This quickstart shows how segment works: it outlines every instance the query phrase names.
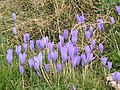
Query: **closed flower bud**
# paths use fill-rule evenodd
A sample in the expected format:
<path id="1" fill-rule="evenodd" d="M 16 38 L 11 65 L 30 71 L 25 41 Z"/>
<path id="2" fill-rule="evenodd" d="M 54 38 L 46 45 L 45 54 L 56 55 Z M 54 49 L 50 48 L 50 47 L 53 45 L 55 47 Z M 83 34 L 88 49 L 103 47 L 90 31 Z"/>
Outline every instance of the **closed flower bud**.
<path id="1" fill-rule="evenodd" d="M 23 76 L 24 72 L 24 67 L 22 66 L 20 66 L 19 71 L 22 76 Z"/>
<path id="2" fill-rule="evenodd" d="M 13 54 L 13 50 L 12 49 L 8 49 L 7 51 L 6 58 L 9 64 L 11 65 L 13 57 L 12 52 Z"/>
<path id="3" fill-rule="evenodd" d="M 16 21 L 16 14 L 14 13 L 12 13 L 12 18 L 14 21 L 15 23 Z"/>

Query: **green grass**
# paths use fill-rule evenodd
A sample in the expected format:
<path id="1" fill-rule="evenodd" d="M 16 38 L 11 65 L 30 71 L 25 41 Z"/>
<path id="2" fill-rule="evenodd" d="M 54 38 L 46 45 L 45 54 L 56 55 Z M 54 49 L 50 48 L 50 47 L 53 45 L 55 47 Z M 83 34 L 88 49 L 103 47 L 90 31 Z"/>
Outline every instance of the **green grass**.
<path id="1" fill-rule="evenodd" d="M 109 16 L 114 16 L 115 20 L 117 20 L 117 22 L 114 26 L 108 23 L 105 24 L 105 32 L 101 33 L 94 27 L 95 32 L 93 36 L 93 37 L 97 39 L 97 43 L 102 42 L 104 43 L 105 47 L 104 55 L 108 56 L 110 61 L 114 62 L 113 63 L 113 67 L 112 71 L 116 71 L 114 70 L 120 71 L 119 66 L 120 68 L 119 62 L 120 64 L 120 30 L 119 32 L 120 26 L 120 19 L 119 21 L 120 16 L 118 16 L 116 11 L 115 8 L 116 5 L 120 5 L 120 0 L 65 0 L 13 0 L 11 1 L 7 0 L 3 0 L 1 1 L 0 2 L 0 35 L 0 68 L 0 90 L 19 90 L 23 89 L 23 85 L 21 76 L 19 72 L 19 65 L 17 56 L 14 56 L 13 63 L 12 67 L 9 67 L 6 58 L 6 50 L 9 48 L 15 48 L 14 45 L 19 45 L 23 43 L 23 42 L 22 38 L 24 33 L 29 32 L 31 36 L 31 39 L 38 39 L 44 36 L 48 35 L 51 40 L 57 42 L 59 34 L 61 34 L 64 29 L 69 29 L 69 32 L 74 29 L 78 28 L 79 32 L 78 47 L 79 45 L 80 51 L 81 52 L 83 52 L 83 48 L 82 44 L 84 45 L 89 43 L 82 37 L 83 31 L 83 27 L 78 26 L 76 21 L 75 16 L 77 13 L 81 14 L 82 10 L 85 14 L 86 20 L 86 24 L 89 26 L 95 23 L 98 18 L 102 18 L 105 22 L 109 20 Z M 106 80 L 104 68 L 102 66 L 99 62 L 95 62 L 95 63 L 90 64 L 86 71 L 86 74 L 83 72 L 81 67 L 75 69 L 75 80 L 71 72 L 66 79 L 66 75 L 62 74 L 59 81 L 58 79 L 59 77 L 55 74 L 53 78 L 51 73 L 50 78 L 51 84 L 46 82 L 44 78 L 39 79 L 33 69 L 32 77 L 30 77 L 30 71 L 27 64 L 27 62 L 25 66 L 24 89 L 27 90 L 34 90 L 32 89 L 39 90 L 70 90 L 72 89 L 72 85 L 74 84 L 77 90 L 115 90 L 109 84 L 108 82 L 106 85 Z M 16 24 L 18 33 L 18 38 L 15 38 L 13 34 L 12 33 L 12 28 L 14 24 L 12 20 L 11 15 L 13 11 L 16 12 L 17 16 L 17 20 Z M 82 43 L 82 40 L 84 40 L 84 43 Z M 98 53 L 97 49 L 95 53 Z M 32 56 L 28 56 L 29 58 Z"/>

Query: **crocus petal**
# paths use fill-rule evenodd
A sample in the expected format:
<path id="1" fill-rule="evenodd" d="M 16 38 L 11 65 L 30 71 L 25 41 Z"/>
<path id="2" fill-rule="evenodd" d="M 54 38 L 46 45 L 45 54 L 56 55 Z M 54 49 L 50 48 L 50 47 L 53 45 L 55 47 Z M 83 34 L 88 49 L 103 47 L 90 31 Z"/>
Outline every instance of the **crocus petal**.
<path id="1" fill-rule="evenodd" d="M 32 59 L 30 59 L 29 58 L 28 63 L 31 70 L 34 65 L 34 60 Z"/>
<path id="2" fill-rule="evenodd" d="M 12 30 L 14 35 L 18 34 L 17 33 L 16 27 L 12 27 L 14 28 Z"/>
<path id="3" fill-rule="evenodd" d="M 45 64 L 45 70 L 48 74 L 49 70 L 49 65 L 47 64 Z"/>
<path id="4" fill-rule="evenodd" d="M 21 52 L 19 55 L 19 60 L 22 66 L 23 64 L 24 66 L 25 61 L 27 56 L 25 52 L 22 54 Z"/>
<path id="5" fill-rule="evenodd" d="M 99 19 L 97 20 L 98 24 L 97 25 L 100 30 L 104 31 L 103 20 L 101 19 Z"/>
<path id="6" fill-rule="evenodd" d="M 73 45 L 76 45 L 77 41 L 77 37 L 72 37 L 72 41 Z"/>
<path id="7" fill-rule="evenodd" d="M 87 63 L 86 56 L 85 54 L 81 54 L 81 56 L 82 62 L 81 60 L 82 67 L 85 67 L 86 63 Z"/>
<path id="8" fill-rule="evenodd" d="M 112 62 L 109 62 L 108 60 L 108 67 L 109 73 L 112 67 Z"/>
<path id="9" fill-rule="evenodd" d="M 22 44 L 25 51 L 27 51 L 28 45 L 27 47 L 27 43 L 24 43 Z"/>
<path id="10" fill-rule="evenodd" d="M 101 61 L 105 68 L 106 64 L 108 57 L 101 57 Z"/>
<path id="11" fill-rule="evenodd" d="M 71 61 L 72 67 L 76 67 L 74 66 L 79 65 L 80 61 L 80 57 L 78 56 L 74 56 L 76 57 L 72 57 Z"/>
<path id="12" fill-rule="evenodd" d="M 85 31 L 85 35 L 87 39 L 88 40 L 89 40 L 91 36 L 91 32 L 88 30 L 89 31 Z"/>
<path id="13" fill-rule="evenodd" d="M 33 51 L 34 49 L 34 41 L 32 40 L 30 40 L 30 50 Z"/>
<path id="14" fill-rule="evenodd" d="M 40 41 L 40 45 L 39 43 L 41 50 L 44 50 L 45 46 L 44 39 L 41 39 Z"/>
<path id="15" fill-rule="evenodd" d="M 39 71 L 36 71 L 37 74 L 40 79 L 42 77 Z"/>
<path id="16" fill-rule="evenodd" d="M 62 61 L 65 63 L 68 58 L 67 55 L 67 48 L 66 47 L 62 47 L 61 49 L 61 53 Z"/>
<path id="17" fill-rule="evenodd" d="M 21 45 L 17 46 L 18 45 L 15 46 L 17 55 L 19 55 L 21 52 Z"/>
<path id="18" fill-rule="evenodd" d="M 49 42 L 48 44 L 48 48 L 50 51 L 51 52 L 54 48 L 54 42 Z"/>
<path id="19" fill-rule="evenodd" d="M 120 6 L 116 6 L 116 10 L 118 13 L 119 16 L 120 14 Z"/>
<path id="20" fill-rule="evenodd" d="M 59 35 L 59 39 L 62 44 L 64 43 L 64 37 L 61 35 Z"/>
<path id="21" fill-rule="evenodd" d="M 84 48 L 86 54 L 92 53 L 91 52 L 91 50 L 89 46 L 87 44 Z"/>
<path id="22" fill-rule="evenodd" d="M 118 82 L 120 79 L 120 73 L 118 72 L 114 72 L 113 77 L 113 78 L 116 82 L 117 85 L 118 83 Z"/>
<path id="23" fill-rule="evenodd" d="M 56 50 L 55 52 L 51 52 L 52 58 L 55 63 L 56 63 L 56 61 L 58 57 L 58 52 Z"/>
<path id="24" fill-rule="evenodd" d="M 8 49 L 7 51 L 6 58 L 9 64 L 11 65 L 12 61 L 13 55 L 12 56 L 13 50 L 12 49 Z"/>
<path id="25" fill-rule="evenodd" d="M 44 44 L 47 45 L 49 40 L 48 37 L 48 36 L 44 37 L 43 38 Z"/>
<path id="26" fill-rule="evenodd" d="M 59 75 L 62 69 L 62 64 L 58 63 L 60 64 L 57 64 L 57 69 Z"/>
<path id="27" fill-rule="evenodd" d="M 66 39 L 67 41 L 68 35 L 68 31 L 69 30 L 65 29 L 63 35 L 64 39 Z"/>
<path id="28" fill-rule="evenodd" d="M 111 22 L 112 22 L 113 25 L 115 22 L 115 21 L 113 17 L 109 17 Z"/>
<path id="29" fill-rule="evenodd" d="M 38 57 L 39 64 L 42 65 L 42 54 L 43 53 L 39 52 Z"/>
<path id="30" fill-rule="evenodd" d="M 15 23 L 16 21 L 16 14 L 14 13 L 12 13 L 12 18 L 14 21 Z"/>
<path id="31" fill-rule="evenodd" d="M 78 33 L 78 30 L 72 30 L 71 33 L 72 37 L 77 37 Z"/>
<path id="32" fill-rule="evenodd" d="M 36 61 L 34 56 L 34 60 L 35 60 L 34 64 L 34 68 L 37 72 L 39 68 L 39 61 L 37 59 Z"/>
<path id="33" fill-rule="evenodd" d="M 91 34 L 93 33 L 93 29 L 91 25 L 89 29 L 89 30 Z"/>
<path id="34" fill-rule="evenodd" d="M 29 40 L 30 36 L 29 33 L 27 33 L 23 35 L 24 42 L 30 41 Z"/>
<path id="35" fill-rule="evenodd" d="M 92 51 L 94 49 L 96 44 L 96 40 L 94 38 L 91 42 L 91 47 L 90 45 L 91 49 Z"/>
<path id="36" fill-rule="evenodd" d="M 87 55 L 88 63 L 89 63 L 94 59 L 93 54 L 94 53 L 90 53 L 88 54 Z"/>
<path id="37" fill-rule="evenodd" d="M 61 52 L 62 44 L 61 42 L 58 42 L 58 48 Z"/>
<path id="38" fill-rule="evenodd" d="M 24 67 L 22 66 L 20 66 L 19 71 L 22 76 L 23 76 L 24 72 Z"/>
<path id="39" fill-rule="evenodd" d="M 99 48 L 100 53 L 104 53 L 103 52 L 104 47 L 102 43 L 99 43 L 98 50 Z"/>

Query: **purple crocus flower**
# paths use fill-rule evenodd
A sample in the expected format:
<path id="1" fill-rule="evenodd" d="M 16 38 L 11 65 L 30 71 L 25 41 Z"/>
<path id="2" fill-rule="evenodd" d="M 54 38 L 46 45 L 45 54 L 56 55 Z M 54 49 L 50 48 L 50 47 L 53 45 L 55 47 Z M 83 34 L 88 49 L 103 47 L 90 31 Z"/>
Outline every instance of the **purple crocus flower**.
<path id="1" fill-rule="evenodd" d="M 77 37 L 78 33 L 78 30 L 72 30 L 71 33 L 72 37 Z"/>
<path id="2" fill-rule="evenodd" d="M 93 57 L 93 53 L 89 53 L 88 55 L 87 53 L 87 57 L 88 63 L 92 62 L 93 59 L 95 59 L 95 57 Z"/>
<path id="3" fill-rule="evenodd" d="M 76 37 L 72 37 L 72 41 L 73 45 L 76 45 L 77 41 L 78 38 Z"/>
<path id="4" fill-rule="evenodd" d="M 101 57 L 101 61 L 105 68 L 106 64 L 108 57 Z"/>
<path id="5" fill-rule="evenodd" d="M 22 44 L 25 51 L 27 51 L 28 45 L 27 47 L 27 43 L 24 43 Z"/>
<path id="6" fill-rule="evenodd" d="M 90 48 L 91 48 L 92 51 L 94 49 L 96 44 L 96 40 L 94 38 L 91 42 Z"/>
<path id="7" fill-rule="evenodd" d="M 78 23 L 81 24 L 81 19 L 78 13 L 76 16 L 76 18 Z"/>
<path id="8" fill-rule="evenodd" d="M 36 40 L 36 44 L 38 48 L 39 49 L 43 50 L 45 46 L 45 44 L 43 40 L 43 39 L 39 40 Z"/>
<path id="9" fill-rule="evenodd" d="M 48 48 L 50 51 L 51 52 L 54 48 L 54 42 L 49 42 L 48 44 Z"/>
<path id="10" fill-rule="evenodd" d="M 112 22 L 113 25 L 115 22 L 115 21 L 113 17 L 109 17 L 111 22 Z"/>
<path id="11" fill-rule="evenodd" d="M 98 24 L 97 25 L 99 29 L 103 31 L 104 30 L 103 21 L 102 19 L 98 19 L 97 22 Z"/>
<path id="12" fill-rule="evenodd" d="M 13 27 L 12 31 L 15 36 L 17 33 L 16 27 Z"/>
<path id="13" fill-rule="evenodd" d="M 64 39 L 67 40 L 68 36 L 68 29 L 65 29 L 63 35 Z"/>
<path id="14" fill-rule="evenodd" d="M 99 43 L 98 50 L 99 48 L 100 53 L 104 53 L 103 52 L 104 47 L 102 43 Z"/>
<path id="15" fill-rule="evenodd" d="M 112 62 L 109 62 L 108 60 L 108 67 L 109 73 L 112 67 Z"/>
<path id="16" fill-rule="evenodd" d="M 24 51 L 23 55 L 21 52 L 19 55 L 19 60 L 22 66 L 23 65 L 24 65 L 27 55 Z"/>
<path id="17" fill-rule="evenodd" d="M 81 54 L 81 58 L 82 60 L 81 61 L 82 67 L 85 67 L 86 63 L 87 63 L 86 56 L 85 54 Z"/>
<path id="18" fill-rule="evenodd" d="M 85 17 L 83 12 L 82 11 L 81 22 L 82 23 L 86 22 L 85 21 Z"/>
<path id="19" fill-rule="evenodd" d="M 62 45 L 64 42 L 64 37 L 61 35 L 59 35 L 59 39 Z"/>
<path id="20" fill-rule="evenodd" d="M 114 72 L 113 77 L 114 81 L 115 80 L 117 85 L 118 85 L 120 77 L 120 73 L 118 72 Z"/>
<path id="21" fill-rule="evenodd" d="M 39 52 L 38 57 L 39 64 L 42 65 L 42 54 L 43 53 Z"/>
<path id="22" fill-rule="evenodd" d="M 62 64 L 58 63 L 57 66 L 57 70 L 59 75 L 62 69 Z"/>
<path id="23" fill-rule="evenodd" d="M 45 64 L 45 70 L 48 74 L 49 70 L 49 64 Z"/>
<path id="24" fill-rule="evenodd" d="M 61 53 L 62 61 L 65 63 L 68 58 L 67 55 L 67 48 L 66 47 L 62 47 L 61 49 Z"/>
<path id="25" fill-rule="evenodd" d="M 15 23 L 16 21 L 16 14 L 14 13 L 12 13 L 12 18 L 14 21 Z"/>
<path id="26" fill-rule="evenodd" d="M 31 70 L 34 65 L 34 60 L 33 59 L 29 59 L 28 62 L 28 64 L 30 68 Z"/>
<path id="27" fill-rule="evenodd" d="M 91 36 L 91 32 L 88 30 L 89 31 L 85 31 L 85 35 L 87 39 L 88 40 L 89 40 Z"/>
<path id="28" fill-rule="evenodd" d="M 40 48 L 40 40 L 36 40 L 36 44 L 38 48 L 39 50 Z"/>
<path id="29" fill-rule="evenodd" d="M 91 51 L 91 50 L 89 46 L 87 44 L 84 48 L 86 55 L 92 52 Z"/>
<path id="30" fill-rule="evenodd" d="M 71 33 L 72 37 L 72 41 L 73 45 L 76 45 L 77 40 L 78 30 L 72 30 Z"/>
<path id="31" fill-rule="evenodd" d="M 116 6 L 116 10 L 118 13 L 119 16 L 120 14 L 120 6 Z"/>
<path id="32" fill-rule="evenodd" d="M 17 55 L 19 55 L 21 52 L 21 45 L 17 46 L 18 45 L 15 46 Z"/>
<path id="33" fill-rule="evenodd" d="M 79 16 L 77 13 L 76 18 L 79 24 L 83 24 L 85 21 L 84 13 L 82 11 L 82 16 Z"/>
<path id="34" fill-rule="evenodd" d="M 72 67 L 76 67 L 74 66 L 79 65 L 80 61 L 80 57 L 78 56 L 74 56 L 76 57 L 72 57 L 71 61 Z"/>
<path id="35" fill-rule="evenodd" d="M 62 44 L 61 42 L 58 42 L 58 48 L 61 52 Z"/>
<path id="36" fill-rule="evenodd" d="M 24 41 L 25 42 L 29 41 L 30 36 L 29 33 L 27 33 L 23 35 Z"/>
<path id="37" fill-rule="evenodd" d="M 56 50 L 55 52 L 51 52 L 52 58 L 55 63 L 56 63 L 56 61 L 58 57 L 58 52 Z"/>
<path id="38" fill-rule="evenodd" d="M 74 49 L 74 54 L 77 55 L 78 55 L 78 52 L 79 50 L 77 46 L 75 46 Z"/>
<path id="39" fill-rule="evenodd" d="M 81 60 L 81 56 L 76 56 L 77 58 L 77 67 L 79 65 Z"/>
<path id="40" fill-rule="evenodd" d="M 91 34 L 92 37 L 93 30 L 92 26 L 90 26 L 89 30 Z"/>
<path id="41" fill-rule="evenodd" d="M 34 49 L 34 41 L 32 40 L 30 40 L 30 50 L 33 51 Z"/>
<path id="42" fill-rule="evenodd" d="M 34 56 L 34 68 L 37 72 L 38 70 L 40 65 L 38 59 L 38 57 L 36 56 Z"/>
<path id="43" fill-rule="evenodd" d="M 45 45 L 47 45 L 49 40 L 47 35 L 46 37 L 44 37 L 42 38 L 44 42 Z"/>
<path id="44" fill-rule="evenodd" d="M 22 66 L 20 66 L 19 71 L 22 76 L 23 76 L 24 72 L 24 67 Z"/>
<path id="45" fill-rule="evenodd" d="M 74 49 L 75 49 L 73 45 L 74 44 L 71 44 L 68 49 L 69 55 L 71 57 L 75 56 L 74 55 Z"/>
<path id="46" fill-rule="evenodd" d="M 6 58 L 9 64 L 11 65 L 12 61 L 13 55 L 12 56 L 13 50 L 12 49 L 8 49 L 7 51 Z"/>
<path id="47" fill-rule="evenodd" d="M 40 45 L 39 43 L 41 50 L 44 50 L 45 46 L 44 39 L 41 39 L 40 41 Z"/>

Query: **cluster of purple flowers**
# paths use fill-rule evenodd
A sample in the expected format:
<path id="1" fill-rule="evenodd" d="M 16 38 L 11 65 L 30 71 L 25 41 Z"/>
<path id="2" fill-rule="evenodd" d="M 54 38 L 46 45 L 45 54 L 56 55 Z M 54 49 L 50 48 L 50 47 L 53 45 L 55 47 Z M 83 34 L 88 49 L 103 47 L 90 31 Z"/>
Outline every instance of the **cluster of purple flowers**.
<path id="1" fill-rule="evenodd" d="M 85 33 L 85 35 L 86 39 L 91 43 L 86 44 L 84 48 L 84 53 L 79 53 L 79 49 L 77 45 L 78 35 L 78 30 L 72 30 L 71 32 L 71 36 L 70 41 L 68 38 L 69 34 L 69 30 L 65 29 L 63 33 L 64 34 L 59 35 L 59 41 L 57 45 L 57 49 L 55 49 L 56 46 L 53 41 L 52 43 L 49 39 L 48 36 L 42 38 L 38 40 L 36 40 L 36 44 L 35 45 L 34 40 L 30 40 L 30 35 L 31 34 L 27 33 L 23 35 L 23 39 L 24 43 L 23 44 L 18 46 L 16 45 L 15 44 L 16 53 L 19 59 L 20 65 L 20 66 L 19 70 L 22 76 L 24 73 L 24 67 L 27 57 L 28 48 L 30 48 L 30 51 L 34 51 L 36 45 L 39 51 L 38 55 L 31 57 L 33 58 L 28 59 L 28 64 L 31 70 L 33 67 L 39 77 L 41 77 L 40 71 L 40 67 L 44 66 L 46 72 L 49 73 L 50 65 L 51 62 L 55 64 L 58 74 L 60 74 L 62 70 L 63 66 L 63 64 L 67 63 L 70 61 L 72 68 L 74 68 L 81 65 L 83 68 L 88 64 L 90 64 L 93 60 L 97 59 L 96 58 L 93 52 L 95 49 L 95 48 L 99 50 L 101 58 L 101 63 L 102 63 L 104 67 L 108 66 L 109 73 L 112 67 L 112 62 L 108 61 L 108 57 L 102 55 L 104 48 L 103 43 L 98 43 L 98 45 L 97 46 L 96 39 L 91 38 L 93 34 L 94 31 L 91 25 L 88 30 L 86 28 Z M 13 56 L 13 51 L 12 49 L 8 49 L 7 51 L 6 58 L 9 64 L 11 65 Z M 83 11 L 81 16 L 80 17 L 77 13 L 76 18 L 79 24 L 84 24 L 85 22 L 85 17 Z M 100 30 L 104 31 L 104 22 L 102 19 L 98 19 L 97 22 L 97 26 Z M 117 84 L 120 77 L 120 73 L 119 72 L 115 72 L 113 76 L 113 78 L 116 80 Z M 48 59 L 46 64 L 42 62 L 44 61 L 43 57 L 44 50 L 47 50 L 47 59 Z M 15 24 L 16 22 L 16 14 L 14 13 L 12 13 L 12 18 L 14 22 Z M 119 15 L 120 15 L 120 6 L 117 6 L 116 9 Z M 115 21 L 113 17 L 110 17 L 110 19 L 113 25 L 115 22 Z M 16 27 L 13 27 L 13 32 L 16 36 Z M 22 47 L 24 50 L 24 52 L 22 52 Z M 59 57 L 60 59 L 60 60 L 58 59 Z"/>
<path id="2" fill-rule="evenodd" d="M 85 67 L 88 62 L 88 64 L 91 63 L 94 59 L 95 61 L 95 55 L 94 57 L 93 50 L 95 49 L 96 45 L 96 40 L 94 39 L 89 42 L 91 42 L 90 45 L 85 45 L 84 49 L 85 53 L 80 54 L 79 51 L 79 49 L 77 45 L 78 34 L 78 30 L 72 30 L 71 33 L 71 40 L 68 40 L 68 32 L 70 32 L 66 29 L 62 35 L 59 35 L 58 50 L 55 49 L 55 45 L 53 41 L 52 43 L 46 35 L 46 37 L 42 37 L 42 39 L 38 40 L 36 40 L 36 45 L 40 52 L 39 53 L 39 54 L 33 57 L 28 60 L 28 64 L 31 70 L 33 67 L 39 77 L 41 77 L 41 75 L 39 71 L 39 69 L 42 65 L 43 59 L 43 52 L 45 49 L 45 47 L 48 51 L 48 57 L 47 55 L 48 63 L 46 64 L 44 64 L 45 69 L 48 74 L 49 72 L 49 63 L 53 62 L 54 63 L 55 63 L 58 74 L 60 74 L 62 70 L 62 65 L 69 62 L 67 61 L 70 60 L 70 62 L 73 68 L 78 67 L 76 66 L 82 65 L 83 69 Z M 18 46 L 16 45 L 15 44 L 16 53 L 18 56 L 20 64 L 20 68 L 19 70 L 22 76 L 24 73 L 24 66 L 27 56 L 28 49 L 29 47 L 31 51 L 34 51 L 35 47 L 34 40 L 30 40 L 30 36 L 29 33 L 27 33 L 23 35 L 23 39 L 24 43 L 23 44 Z M 12 62 L 12 51 L 14 50 L 8 49 L 7 54 L 7 59 L 9 64 L 13 63 Z M 103 48 L 104 48 L 102 43 L 101 42 L 98 46 L 98 48 L 101 54 L 103 53 Z M 107 57 L 101 57 L 102 64 L 106 67 Z M 108 62 L 108 66 L 109 72 L 112 67 L 112 62 Z M 62 58 L 60 59 L 62 60 L 58 60 L 58 57 Z M 22 47 L 24 50 L 24 52 L 22 52 Z M 60 52 L 60 55 L 57 54 Z"/>

